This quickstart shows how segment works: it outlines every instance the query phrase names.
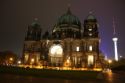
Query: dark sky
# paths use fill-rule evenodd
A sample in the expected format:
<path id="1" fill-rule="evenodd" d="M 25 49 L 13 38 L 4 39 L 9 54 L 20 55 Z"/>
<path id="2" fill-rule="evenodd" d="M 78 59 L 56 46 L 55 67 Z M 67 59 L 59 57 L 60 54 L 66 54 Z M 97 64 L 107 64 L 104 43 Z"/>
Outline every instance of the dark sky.
<path id="1" fill-rule="evenodd" d="M 34 18 L 38 18 L 39 23 L 41 24 L 41 28 L 43 29 L 43 33 L 47 30 L 49 29 L 50 30 L 52 29 L 54 24 L 56 24 L 58 18 L 67 11 L 68 6 L 69 2 L 71 5 L 71 9 L 72 13 L 78 17 L 81 21 L 82 24 L 84 20 L 86 18 L 90 11 L 93 11 L 93 13 L 96 17 L 100 26 L 99 28 L 101 41 L 100 48 L 108 57 L 113 57 L 114 54 L 113 49 L 113 44 L 112 40 L 113 34 L 113 29 L 112 25 L 113 15 L 115 18 L 115 23 L 117 35 L 118 39 L 119 37 L 118 44 L 118 49 L 119 55 L 125 56 L 125 43 L 124 45 L 125 40 L 124 36 L 125 30 L 125 0 L 0 0 L 0 51 L 7 50 L 11 50 L 20 55 L 22 54 L 22 50 L 25 36 L 27 28 L 27 26 L 33 22 Z"/>

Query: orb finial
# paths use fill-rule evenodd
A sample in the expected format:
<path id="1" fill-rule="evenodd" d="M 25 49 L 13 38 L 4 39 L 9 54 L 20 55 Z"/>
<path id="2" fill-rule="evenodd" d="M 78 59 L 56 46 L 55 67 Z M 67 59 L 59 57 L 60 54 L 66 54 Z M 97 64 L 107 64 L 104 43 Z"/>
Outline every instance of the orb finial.
<path id="1" fill-rule="evenodd" d="M 93 11 L 89 11 L 89 14 L 93 14 Z"/>
<path id="2" fill-rule="evenodd" d="M 38 18 L 34 18 L 34 21 L 38 21 Z"/>

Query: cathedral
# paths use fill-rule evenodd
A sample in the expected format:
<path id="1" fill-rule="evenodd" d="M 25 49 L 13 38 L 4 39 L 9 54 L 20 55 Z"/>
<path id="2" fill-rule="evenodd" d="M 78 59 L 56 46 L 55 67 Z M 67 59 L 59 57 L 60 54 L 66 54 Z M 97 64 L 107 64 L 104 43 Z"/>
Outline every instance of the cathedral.
<path id="1" fill-rule="evenodd" d="M 99 28 L 97 19 L 95 17 L 92 13 L 89 14 L 84 21 L 84 25 L 83 23 L 82 25 L 78 17 L 76 16 L 68 9 L 66 13 L 59 17 L 56 24 L 52 27 L 51 31 L 47 31 L 43 33 L 40 24 L 36 21 L 35 21 L 30 25 L 28 27 L 25 38 L 23 49 L 23 63 L 27 65 L 40 65 L 52 67 L 60 67 L 79 68 L 92 68 L 90 69 L 97 68 L 102 68 L 104 57 L 101 53 L 99 47 L 100 40 L 98 28 Z"/>

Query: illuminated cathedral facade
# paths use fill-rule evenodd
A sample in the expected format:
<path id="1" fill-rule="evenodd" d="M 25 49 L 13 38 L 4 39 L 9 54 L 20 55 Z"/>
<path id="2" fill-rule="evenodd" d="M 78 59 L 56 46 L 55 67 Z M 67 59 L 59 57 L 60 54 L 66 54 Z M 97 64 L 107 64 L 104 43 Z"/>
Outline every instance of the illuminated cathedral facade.
<path id="1" fill-rule="evenodd" d="M 99 46 L 100 40 L 98 29 L 99 28 L 97 20 L 94 15 L 90 14 L 87 17 L 84 21 L 84 24 L 81 24 L 80 20 L 76 16 L 72 14 L 72 13 L 69 8 L 66 13 L 59 17 L 58 21 L 57 22 L 53 28 L 52 26 L 52 30 L 48 32 L 47 30 L 45 33 L 42 32 L 40 24 L 36 21 L 35 21 L 30 25 L 28 27 L 25 38 L 23 50 L 23 63 L 27 65 L 45 65 L 51 67 L 61 67 L 80 68 L 100 68 L 102 67 L 101 63 L 102 64 L 103 57 L 100 52 Z M 43 33 L 43 35 L 40 34 Z"/>

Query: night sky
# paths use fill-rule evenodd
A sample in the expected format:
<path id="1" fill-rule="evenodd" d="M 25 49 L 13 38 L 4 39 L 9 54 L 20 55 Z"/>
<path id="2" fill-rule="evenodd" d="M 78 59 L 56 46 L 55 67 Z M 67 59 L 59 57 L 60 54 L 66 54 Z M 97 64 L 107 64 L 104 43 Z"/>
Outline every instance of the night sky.
<path id="1" fill-rule="evenodd" d="M 104 54 L 106 54 L 109 58 L 114 57 L 113 44 L 112 40 L 113 34 L 113 17 L 115 18 L 115 22 L 117 37 L 119 38 L 118 43 L 118 49 L 119 55 L 125 56 L 125 43 L 124 45 L 125 40 L 124 36 L 125 32 L 125 0 L 0 0 L 0 51 L 9 50 L 13 51 L 14 52 L 19 55 L 21 55 L 25 36 L 27 28 L 27 26 L 31 24 L 33 22 L 34 18 L 38 18 L 39 24 L 40 24 L 42 29 L 42 33 L 43 33 L 47 30 L 51 30 L 56 23 L 59 17 L 65 13 L 67 11 L 69 2 L 71 4 L 70 8 L 73 14 L 77 16 L 81 21 L 82 25 L 85 19 L 91 10 L 97 19 L 99 24 L 99 32 L 101 40 L 100 48 Z"/>

